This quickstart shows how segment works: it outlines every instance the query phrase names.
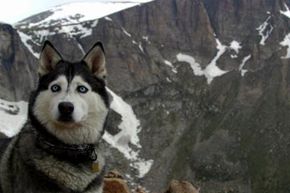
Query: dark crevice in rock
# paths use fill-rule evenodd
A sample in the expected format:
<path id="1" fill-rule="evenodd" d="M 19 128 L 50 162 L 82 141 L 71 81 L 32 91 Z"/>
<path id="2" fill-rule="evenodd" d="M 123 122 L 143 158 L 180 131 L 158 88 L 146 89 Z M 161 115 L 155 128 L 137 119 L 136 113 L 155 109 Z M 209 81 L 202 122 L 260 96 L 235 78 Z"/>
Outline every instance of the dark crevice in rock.
<path id="1" fill-rule="evenodd" d="M 218 9 L 220 1 L 212 0 L 204 0 L 203 2 L 205 9 L 206 7 L 207 12 L 212 28 L 217 35 L 218 35 L 218 30 L 219 32 L 217 20 L 218 14 L 218 10 L 220 9 Z"/>

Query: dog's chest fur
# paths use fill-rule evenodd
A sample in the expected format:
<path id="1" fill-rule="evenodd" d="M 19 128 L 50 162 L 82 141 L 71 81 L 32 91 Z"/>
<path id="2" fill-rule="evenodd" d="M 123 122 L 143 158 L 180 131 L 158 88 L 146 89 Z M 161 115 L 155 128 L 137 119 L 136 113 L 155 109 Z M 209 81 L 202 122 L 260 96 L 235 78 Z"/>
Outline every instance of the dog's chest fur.
<path id="1" fill-rule="evenodd" d="M 91 169 L 92 165 L 92 162 L 87 163 L 75 164 L 65 161 L 61 161 L 35 146 L 36 138 L 35 134 L 32 131 L 29 124 L 26 124 L 26 128 L 15 138 L 13 140 L 7 148 L 5 153 L 2 157 L 2 160 L 0 165 L 1 181 L 2 191 L 6 193 L 41 193 L 90 193 L 92 192 L 97 193 L 101 192 L 102 184 L 103 169 L 96 173 Z M 98 163 L 102 169 L 104 165 L 104 159 L 98 152 Z"/>

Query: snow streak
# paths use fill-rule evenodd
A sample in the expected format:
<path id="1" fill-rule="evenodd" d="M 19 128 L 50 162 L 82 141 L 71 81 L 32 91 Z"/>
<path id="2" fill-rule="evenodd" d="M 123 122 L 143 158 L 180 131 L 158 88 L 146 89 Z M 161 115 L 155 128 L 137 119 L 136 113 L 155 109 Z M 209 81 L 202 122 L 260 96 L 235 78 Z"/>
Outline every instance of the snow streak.
<path id="1" fill-rule="evenodd" d="M 1 99 L 0 100 L 0 132 L 6 135 L 6 136 L 11 137 L 17 134 L 21 129 L 25 123 L 27 119 L 28 109 L 28 103 L 23 101 L 17 102 L 11 102 Z"/>
<path id="2" fill-rule="evenodd" d="M 290 18 L 290 11 L 287 5 L 288 4 L 284 4 L 286 11 L 279 10 L 281 11 L 279 12 L 287 17 Z"/>
<path id="3" fill-rule="evenodd" d="M 289 59 L 290 57 L 290 32 L 289 34 L 285 36 L 284 40 L 281 42 L 280 43 L 281 46 L 287 47 L 287 52 L 285 56 L 281 57 L 283 59 Z"/>
<path id="4" fill-rule="evenodd" d="M 110 108 L 122 116 L 122 121 L 119 126 L 120 132 L 113 136 L 106 131 L 103 138 L 113 147 L 119 150 L 127 159 L 131 161 L 130 166 L 138 170 L 139 174 L 138 177 L 143 178 L 150 170 L 154 160 L 145 160 L 139 157 L 139 154 L 141 147 L 139 138 L 137 134 L 141 131 L 140 122 L 137 118 L 131 106 L 123 100 L 123 99 L 108 88 L 107 89 L 111 95 L 113 99 Z M 132 147 L 130 146 L 134 146 L 134 150 Z"/>
<path id="5" fill-rule="evenodd" d="M 258 27 L 257 30 L 258 31 L 260 36 L 261 36 L 260 45 L 263 45 L 264 46 L 267 39 L 268 39 L 274 28 L 273 27 L 269 22 L 269 21 L 271 18 L 271 16 L 269 16 L 265 21 L 265 22 Z"/>
<path id="6" fill-rule="evenodd" d="M 232 41 L 230 45 L 230 46 L 223 45 L 216 37 L 217 48 L 218 51 L 216 55 L 207 66 L 206 66 L 204 70 L 199 63 L 195 61 L 194 57 L 184 54 L 180 53 L 176 56 L 178 61 L 183 62 L 189 63 L 191 68 L 192 68 L 194 75 L 199 76 L 205 76 L 207 79 L 207 83 L 210 84 L 216 76 L 217 77 L 221 76 L 228 72 L 221 69 L 217 66 L 217 62 L 220 58 L 226 51 L 227 49 L 234 50 L 237 54 L 241 48 L 240 43 L 236 41 Z"/>
<path id="7" fill-rule="evenodd" d="M 251 56 L 252 55 L 249 55 L 245 57 L 244 58 L 242 62 L 239 67 L 239 70 L 241 73 L 242 78 L 244 76 L 247 71 L 248 73 L 248 70 L 244 69 L 244 67 L 247 61 L 250 60 Z"/>

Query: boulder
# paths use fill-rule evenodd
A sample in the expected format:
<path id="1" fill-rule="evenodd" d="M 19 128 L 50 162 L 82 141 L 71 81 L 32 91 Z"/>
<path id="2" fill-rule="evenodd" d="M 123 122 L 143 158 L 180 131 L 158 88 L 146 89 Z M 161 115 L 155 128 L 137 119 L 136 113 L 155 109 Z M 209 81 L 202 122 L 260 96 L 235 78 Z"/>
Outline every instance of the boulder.
<path id="1" fill-rule="evenodd" d="M 124 180 L 122 176 L 119 172 L 115 171 L 111 171 L 105 176 L 104 183 L 103 193 L 130 193 L 129 187 L 128 186 L 126 180 Z"/>
<path id="2" fill-rule="evenodd" d="M 172 180 L 170 183 L 169 187 L 167 191 L 164 193 L 199 193 L 199 191 L 200 189 L 193 186 L 190 182 L 184 181 Z"/>

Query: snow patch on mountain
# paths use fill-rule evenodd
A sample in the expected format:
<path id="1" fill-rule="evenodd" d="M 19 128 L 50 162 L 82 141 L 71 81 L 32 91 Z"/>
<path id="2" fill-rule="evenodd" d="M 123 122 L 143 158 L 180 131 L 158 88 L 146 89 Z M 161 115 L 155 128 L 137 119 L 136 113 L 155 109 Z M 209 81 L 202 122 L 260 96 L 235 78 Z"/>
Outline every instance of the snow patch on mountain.
<path id="1" fill-rule="evenodd" d="M 238 53 L 238 49 L 239 50 L 241 46 L 240 45 L 237 41 L 233 41 L 230 46 L 223 45 L 219 40 L 219 39 L 216 38 L 217 48 L 218 51 L 216 55 L 206 67 L 205 69 L 202 69 L 201 65 L 198 63 L 196 61 L 192 56 L 180 53 L 176 56 L 178 61 L 180 62 L 184 62 L 189 63 L 191 68 L 192 68 L 194 75 L 199 76 L 205 76 L 207 79 L 207 83 L 210 84 L 213 80 L 216 77 L 221 76 L 228 72 L 221 69 L 217 66 L 217 62 L 221 56 L 225 53 L 227 49 L 232 49 Z"/>
<path id="2" fill-rule="evenodd" d="M 77 45 L 80 50 L 81 51 L 84 56 L 86 53 L 84 49 L 80 43 L 78 42 L 77 41 Z"/>
<path id="3" fill-rule="evenodd" d="M 129 37 L 132 37 L 132 35 L 122 27 L 122 30 L 125 35 Z"/>
<path id="4" fill-rule="evenodd" d="M 89 27 L 88 27 L 84 25 L 79 24 L 73 25 L 67 25 L 61 26 L 63 27 L 56 31 L 56 33 L 60 33 L 71 34 L 71 36 L 80 36 L 78 37 L 83 38 L 92 35 L 93 28 L 97 26 L 98 22 L 98 20 L 94 20 L 90 25 Z"/>
<path id="5" fill-rule="evenodd" d="M 0 132 L 6 135 L 6 136 L 11 137 L 17 134 L 21 129 L 25 123 L 27 119 L 28 109 L 28 103 L 23 101 L 17 102 L 11 102 L 1 99 L 0 100 Z"/>
<path id="6" fill-rule="evenodd" d="M 248 70 L 244 69 L 244 67 L 247 61 L 251 59 L 251 55 L 247 55 L 249 56 L 244 57 L 242 61 L 242 62 L 239 67 L 239 70 L 241 73 L 242 78 L 244 76 L 247 71 L 248 73 Z"/>
<path id="7" fill-rule="evenodd" d="M 113 20 L 109 17 L 105 17 L 105 20 L 110 21 L 112 22 Z"/>
<path id="8" fill-rule="evenodd" d="M 280 13 L 286 16 L 286 17 L 290 18 L 290 11 L 288 6 L 286 5 L 288 4 L 284 4 L 286 10 L 284 11 L 280 10 Z"/>
<path id="9" fill-rule="evenodd" d="M 205 75 L 204 70 L 202 70 L 201 65 L 195 61 L 195 60 L 192 56 L 185 54 L 179 53 L 178 55 L 177 53 L 177 57 L 176 55 L 178 61 L 181 62 L 185 62 L 191 65 L 189 66 L 191 67 L 194 74 L 194 75 L 198 76 L 202 76 Z"/>
<path id="10" fill-rule="evenodd" d="M 142 36 L 142 39 L 146 41 L 146 42 L 150 44 L 151 43 L 148 36 Z"/>
<path id="11" fill-rule="evenodd" d="M 148 172 L 153 164 L 153 160 L 145 160 L 140 158 L 139 154 L 141 147 L 139 138 L 137 134 L 141 131 L 140 122 L 137 118 L 131 106 L 123 100 L 123 99 L 108 88 L 107 87 L 108 92 L 109 92 L 113 99 L 110 106 L 112 110 L 113 110 L 122 116 L 122 121 L 119 126 L 120 132 L 114 136 L 106 132 L 103 137 L 111 146 L 119 150 L 127 159 L 131 161 L 130 166 L 138 170 L 139 175 L 137 176 L 140 178 L 144 177 Z"/>
<path id="12" fill-rule="evenodd" d="M 235 51 L 236 54 L 238 54 L 240 49 L 242 48 L 241 43 L 235 40 L 233 40 L 230 44 L 229 48 Z"/>
<path id="13" fill-rule="evenodd" d="M 173 63 L 167 60 L 164 60 L 164 63 L 172 69 L 170 70 L 174 73 L 177 73 L 177 71 L 176 67 L 173 66 L 175 65 L 171 64 Z"/>
<path id="14" fill-rule="evenodd" d="M 138 176 L 139 178 L 143 178 L 150 170 L 153 164 L 153 160 L 148 160 L 146 161 L 142 159 L 138 159 L 140 160 L 134 162 L 130 164 L 130 166 L 138 170 Z"/>
<path id="15" fill-rule="evenodd" d="M 205 69 L 205 76 L 207 77 L 208 83 L 209 85 L 212 82 L 215 77 L 221 76 L 228 72 L 228 71 L 221 70 L 217 65 L 217 62 L 222 55 L 226 52 L 227 46 L 223 45 L 219 40 L 219 39 L 216 38 L 217 48 L 218 51 L 216 56 L 213 59 L 207 66 Z"/>
<path id="16" fill-rule="evenodd" d="M 144 49 L 141 42 L 139 42 L 138 46 L 140 51 L 143 53 L 145 53 L 144 50 Z"/>
<path id="17" fill-rule="evenodd" d="M 178 61 L 181 62 L 185 62 L 189 64 L 193 71 L 194 75 L 199 76 L 205 76 L 207 79 L 207 83 L 210 84 L 213 80 L 216 77 L 221 76 L 226 73 L 228 72 L 226 71 L 224 71 L 220 69 L 220 68 L 216 66 L 216 61 L 219 56 L 220 58 L 220 52 L 219 52 L 216 58 L 213 59 L 211 63 L 204 69 L 202 69 L 200 64 L 195 61 L 194 57 L 192 57 L 192 56 L 180 53 L 176 56 Z"/>
<path id="18" fill-rule="evenodd" d="M 33 49 L 31 44 L 28 43 L 31 41 L 31 37 L 24 33 L 20 31 L 18 31 L 18 33 L 20 37 L 20 38 L 23 43 L 32 54 L 37 58 L 39 58 L 39 53 L 35 52 Z"/>
<path id="19" fill-rule="evenodd" d="M 290 57 L 290 33 L 288 34 L 287 34 L 282 42 L 280 42 L 280 45 L 286 47 L 287 47 L 287 51 L 286 55 L 281 57 L 283 59 L 289 59 Z"/>
<path id="20" fill-rule="evenodd" d="M 121 115 L 122 115 L 122 122 L 119 126 L 121 130 L 119 134 L 114 136 L 116 142 L 122 144 L 123 142 L 126 146 L 130 143 L 138 147 L 139 149 L 141 146 L 139 140 L 138 134 L 141 130 L 140 126 L 140 122 L 137 118 L 131 106 L 127 103 L 119 96 L 114 93 L 114 92 L 107 88 L 108 92 L 109 92 L 113 99 L 110 106 L 113 110 Z M 124 135 L 128 138 L 126 143 L 124 143 Z M 131 155 L 127 154 L 129 158 L 130 156 Z"/>
<path id="21" fill-rule="evenodd" d="M 216 39 L 217 47 L 216 47 L 218 51 L 216 55 L 211 61 L 204 69 L 202 69 L 202 65 L 197 62 L 196 62 L 195 58 L 191 56 L 186 54 L 180 53 L 176 55 L 177 61 L 181 62 L 185 62 L 189 64 L 193 71 L 194 75 L 199 76 L 205 76 L 207 80 L 207 83 L 210 84 L 213 80 L 215 78 L 223 75 L 229 72 L 221 69 L 217 66 L 217 62 L 220 58 L 227 50 L 231 50 L 235 52 L 235 54 L 230 54 L 231 58 L 237 58 L 239 53 L 240 49 L 242 49 L 241 43 L 235 40 L 232 41 L 229 46 L 223 45 L 217 37 Z M 245 72 L 243 70 L 242 76 L 243 76 Z"/>
<path id="22" fill-rule="evenodd" d="M 137 42 L 134 38 L 133 40 L 132 34 L 128 32 L 125 28 L 121 27 L 122 32 L 128 37 L 132 39 L 132 42 L 133 44 L 138 46 L 139 50 L 143 53 L 145 53 L 144 48 L 141 41 L 139 41 Z M 143 36 L 142 39 L 145 39 L 143 37 L 145 36 Z M 148 39 L 147 40 L 148 42 Z"/>
<path id="23" fill-rule="evenodd" d="M 268 39 L 272 32 L 274 28 L 273 27 L 271 23 L 269 22 L 271 18 L 271 16 L 268 16 L 266 20 L 257 28 L 256 29 L 261 37 L 260 44 L 264 46 L 267 39 Z"/>

